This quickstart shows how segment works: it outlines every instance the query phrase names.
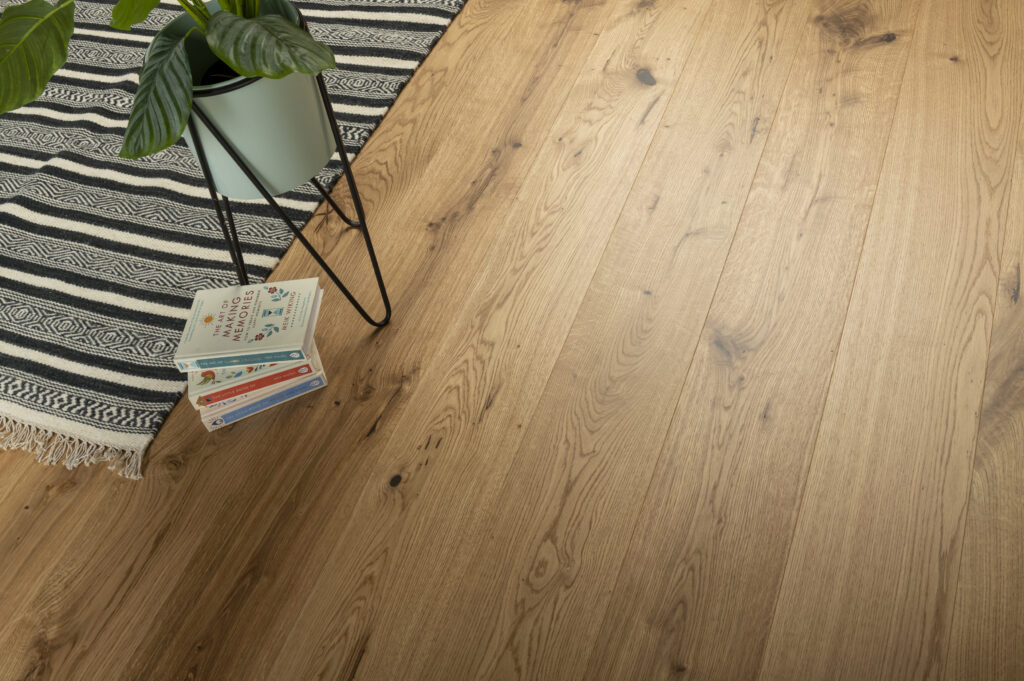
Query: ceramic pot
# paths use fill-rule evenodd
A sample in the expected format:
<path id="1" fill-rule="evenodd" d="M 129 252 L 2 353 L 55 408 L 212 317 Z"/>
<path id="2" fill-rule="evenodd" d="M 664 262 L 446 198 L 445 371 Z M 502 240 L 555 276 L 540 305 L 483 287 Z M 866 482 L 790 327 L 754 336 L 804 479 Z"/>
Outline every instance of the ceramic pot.
<path id="1" fill-rule="evenodd" d="M 208 47 L 202 34 L 196 31 L 185 40 L 185 47 L 193 76 L 193 104 L 200 107 L 214 125 L 226 138 L 272 195 L 283 194 L 306 182 L 322 169 L 336 150 L 330 121 L 320 96 L 315 77 L 304 74 L 292 74 L 280 79 L 233 77 L 210 84 L 201 84 L 211 67 L 224 66 Z M 216 188 L 221 194 L 234 199 L 257 199 L 263 197 L 199 118 L 192 115 Z M 180 36 L 197 25 L 191 16 L 184 14 L 160 30 Z M 302 26 L 299 12 L 287 3 L 291 21 Z M 183 136 L 195 155 L 194 144 L 187 127 Z M 216 1 L 207 3 L 210 13 L 221 11 Z"/>

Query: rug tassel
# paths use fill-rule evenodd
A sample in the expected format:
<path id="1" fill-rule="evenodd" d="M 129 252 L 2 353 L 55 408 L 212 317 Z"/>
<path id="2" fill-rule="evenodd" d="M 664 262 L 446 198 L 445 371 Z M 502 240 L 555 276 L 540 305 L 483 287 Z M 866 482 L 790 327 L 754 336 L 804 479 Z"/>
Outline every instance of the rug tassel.
<path id="1" fill-rule="evenodd" d="M 20 422 L 0 414 L 0 450 L 25 450 L 35 455 L 36 461 L 49 465 L 63 464 L 69 470 L 81 465 L 90 465 L 101 462 L 110 462 L 109 468 L 130 479 L 140 479 L 143 450 L 118 448 L 87 441 Z"/>

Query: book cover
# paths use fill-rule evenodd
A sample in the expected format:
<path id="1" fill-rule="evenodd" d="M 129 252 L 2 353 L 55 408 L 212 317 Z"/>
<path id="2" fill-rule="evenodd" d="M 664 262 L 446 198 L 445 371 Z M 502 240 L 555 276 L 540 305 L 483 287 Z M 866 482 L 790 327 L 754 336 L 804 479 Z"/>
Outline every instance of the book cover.
<path id="1" fill-rule="evenodd" d="M 174 361 L 179 370 L 188 371 L 284 362 L 309 359 L 315 325 L 322 293 L 316 278 L 206 290 L 196 294 Z"/>
<path id="2" fill-rule="evenodd" d="M 319 363 L 314 344 L 310 360 L 208 369 L 188 373 L 188 383 L 189 401 L 195 409 L 217 406 L 225 400 L 254 392 L 295 379 L 310 375 L 319 370 Z"/>
<path id="3" fill-rule="evenodd" d="M 272 394 L 252 400 L 247 400 L 240 404 L 234 404 L 224 409 L 214 410 L 200 410 L 201 419 L 208 430 L 213 431 L 254 415 L 290 400 L 325 386 L 327 382 L 322 371 L 312 377 L 289 383 L 284 389 L 273 390 Z M 212 412 L 206 415 L 206 411 Z"/>
<path id="4" fill-rule="evenodd" d="M 226 398 L 215 404 L 197 408 L 201 419 L 205 419 L 215 413 L 238 408 L 245 404 L 277 393 L 286 390 L 296 384 L 314 376 L 316 374 L 308 374 L 303 376 L 234 396 Z"/>

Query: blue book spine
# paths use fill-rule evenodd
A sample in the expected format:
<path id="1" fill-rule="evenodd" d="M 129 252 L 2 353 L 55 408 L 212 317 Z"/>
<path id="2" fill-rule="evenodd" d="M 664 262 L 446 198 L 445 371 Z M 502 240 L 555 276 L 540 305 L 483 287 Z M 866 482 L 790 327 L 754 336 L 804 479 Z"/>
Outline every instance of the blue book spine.
<path id="1" fill-rule="evenodd" d="M 203 369 L 211 369 L 242 365 L 249 365 L 293 361 L 307 359 L 306 355 L 300 350 L 292 350 L 223 357 L 183 361 L 178 362 L 178 368 L 182 371 L 193 371 Z"/>
<path id="2" fill-rule="evenodd" d="M 325 384 L 323 378 L 319 376 L 295 385 L 283 391 L 245 405 L 235 410 L 223 414 L 213 421 L 212 426 L 216 428 L 229 424 L 311 391 L 321 387 Z"/>

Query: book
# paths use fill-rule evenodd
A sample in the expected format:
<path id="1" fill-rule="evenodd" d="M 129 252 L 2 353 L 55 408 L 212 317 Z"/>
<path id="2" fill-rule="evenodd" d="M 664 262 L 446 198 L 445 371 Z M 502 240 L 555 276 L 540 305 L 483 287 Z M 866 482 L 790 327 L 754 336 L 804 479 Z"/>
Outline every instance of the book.
<path id="1" fill-rule="evenodd" d="M 238 405 L 285 389 L 296 383 L 315 375 L 323 370 L 317 350 L 314 344 L 310 360 L 296 363 L 286 363 L 264 366 L 285 367 L 283 371 L 270 377 L 278 380 L 266 381 L 259 379 L 237 383 L 224 391 L 217 391 L 231 394 L 218 395 L 217 401 L 197 406 L 198 400 L 193 401 L 193 405 L 204 415 L 231 405 Z M 235 368 L 225 370 L 204 370 L 207 371 L 235 371 Z M 200 372 L 190 372 L 190 379 Z"/>
<path id="2" fill-rule="evenodd" d="M 262 388 L 230 397 L 208 407 L 202 407 L 198 408 L 201 418 L 214 412 L 219 412 L 228 408 L 236 408 L 255 400 L 268 396 L 287 389 L 296 384 L 310 377 L 310 375 L 306 375 L 298 378 L 286 381 L 267 387 Z"/>
<path id="3" fill-rule="evenodd" d="M 322 371 L 311 377 L 290 382 L 283 387 L 280 385 L 273 388 L 271 394 L 253 399 L 248 399 L 235 404 L 231 404 L 222 409 L 205 409 L 200 410 L 201 421 L 208 430 L 213 431 L 254 415 L 290 400 L 323 387 L 328 383 Z"/>
<path id="4" fill-rule="evenodd" d="M 179 371 L 188 372 L 236 366 L 250 366 L 309 359 L 322 292 L 315 277 L 301 280 L 204 290 L 196 294 L 174 360 Z"/>
<path id="5" fill-rule="evenodd" d="M 195 409 L 214 407 L 225 400 L 261 390 L 284 382 L 303 377 L 316 371 L 317 362 L 315 347 L 310 360 L 241 366 L 211 369 L 188 373 L 188 387 L 189 401 Z"/>

